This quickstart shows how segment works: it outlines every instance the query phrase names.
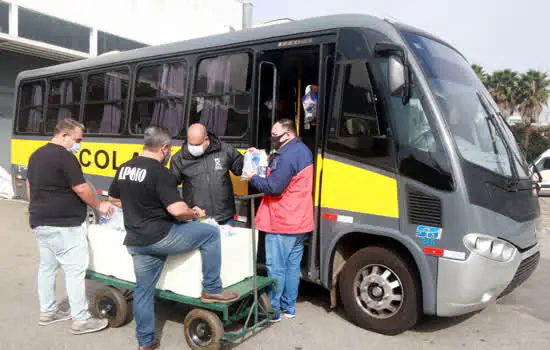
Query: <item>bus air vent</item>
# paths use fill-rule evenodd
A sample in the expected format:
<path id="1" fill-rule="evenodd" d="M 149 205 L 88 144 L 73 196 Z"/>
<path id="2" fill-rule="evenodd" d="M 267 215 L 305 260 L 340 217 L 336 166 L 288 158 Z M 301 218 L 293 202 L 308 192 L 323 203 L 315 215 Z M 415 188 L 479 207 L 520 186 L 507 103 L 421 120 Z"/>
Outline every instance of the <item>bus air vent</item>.
<path id="1" fill-rule="evenodd" d="M 415 190 L 409 188 L 407 191 L 408 197 L 408 219 L 411 224 L 431 226 L 436 227 L 443 228 L 441 203 L 440 199 L 434 196 Z"/>

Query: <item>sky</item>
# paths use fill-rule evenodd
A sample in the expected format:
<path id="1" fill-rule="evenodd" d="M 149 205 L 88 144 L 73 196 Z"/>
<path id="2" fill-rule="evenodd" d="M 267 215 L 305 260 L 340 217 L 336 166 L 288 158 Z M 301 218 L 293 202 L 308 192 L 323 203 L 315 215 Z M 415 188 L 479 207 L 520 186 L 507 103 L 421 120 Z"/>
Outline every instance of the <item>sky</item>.
<path id="1" fill-rule="evenodd" d="M 358 0 L 254 0 L 254 24 L 281 18 L 299 19 L 338 13 L 355 13 L 368 14 L 383 18 L 389 17 L 427 31 L 447 41 L 463 53 L 470 62 L 480 64 L 490 72 L 501 69 L 509 68 L 522 72 L 532 68 L 550 73 L 550 0 L 525 0 L 519 1 L 503 0 Z"/>

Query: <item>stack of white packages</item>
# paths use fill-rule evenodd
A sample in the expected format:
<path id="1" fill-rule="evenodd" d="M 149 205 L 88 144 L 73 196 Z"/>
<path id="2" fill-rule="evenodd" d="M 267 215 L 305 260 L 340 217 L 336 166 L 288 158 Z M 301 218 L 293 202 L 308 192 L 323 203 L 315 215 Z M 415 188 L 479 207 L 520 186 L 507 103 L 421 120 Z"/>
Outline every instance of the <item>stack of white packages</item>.
<path id="1" fill-rule="evenodd" d="M 135 282 L 135 277 L 132 258 L 123 243 L 126 233 L 120 229 L 116 229 L 107 225 L 89 225 L 88 230 L 88 236 L 90 256 L 89 270 L 130 282 Z M 252 234 L 250 229 L 222 227 L 223 228 L 221 236 L 222 258 L 221 277 L 224 288 L 232 285 L 252 276 L 253 253 L 252 248 Z M 168 257 L 164 266 L 162 274 L 157 285 L 157 289 L 171 291 L 178 294 L 194 298 L 200 297 L 202 289 L 202 271 L 201 256 L 198 249 L 184 254 L 174 255 Z M 258 234 L 256 230 L 256 239 Z"/>

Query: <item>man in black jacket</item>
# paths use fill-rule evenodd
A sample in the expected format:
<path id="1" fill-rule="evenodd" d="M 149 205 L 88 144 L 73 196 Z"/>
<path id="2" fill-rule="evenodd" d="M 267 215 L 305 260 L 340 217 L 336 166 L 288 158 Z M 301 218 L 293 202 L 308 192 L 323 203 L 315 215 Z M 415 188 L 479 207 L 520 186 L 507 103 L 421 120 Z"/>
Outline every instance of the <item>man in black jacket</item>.
<path id="1" fill-rule="evenodd" d="M 217 136 L 207 132 L 205 126 L 201 124 L 192 124 L 189 129 L 187 135 L 187 143 L 183 144 L 182 149 L 175 154 L 171 161 L 171 170 L 177 179 L 178 184 L 182 184 L 183 201 L 192 207 L 197 206 L 205 210 L 207 216 L 213 218 L 220 224 L 234 224 L 235 206 L 233 187 L 229 171 L 238 176 L 242 174 L 243 162 L 243 156 L 231 145 L 221 142 Z"/>

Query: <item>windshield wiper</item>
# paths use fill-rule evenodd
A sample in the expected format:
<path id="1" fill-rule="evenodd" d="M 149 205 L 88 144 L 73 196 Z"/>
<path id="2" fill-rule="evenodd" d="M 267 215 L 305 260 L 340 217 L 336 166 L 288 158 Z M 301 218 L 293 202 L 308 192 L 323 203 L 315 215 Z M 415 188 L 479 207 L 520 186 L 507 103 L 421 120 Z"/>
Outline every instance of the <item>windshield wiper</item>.
<path id="1" fill-rule="evenodd" d="M 514 138 L 514 140 L 524 153 L 527 160 L 529 164 L 532 168 L 533 170 L 529 174 L 529 178 L 532 179 L 532 175 L 536 174 L 538 178 L 538 181 L 531 180 L 537 187 L 538 188 L 539 187 L 539 183 L 543 180 L 542 176 L 540 172 L 536 166 L 534 161 L 530 156 L 525 146 L 518 141 L 514 133 L 509 124 L 505 122 L 505 124 L 508 129 L 511 133 Z M 504 117 L 500 111 L 498 111 L 498 113 L 504 121 Z"/>
<path id="2" fill-rule="evenodd" d="M 510 165 L 510 169 L 512 173 L 510 180 L 515 179 L 519 179 L 519 175 L 517 170 L 514 164 L 515 162 L 512 150 L 511 150 L 506 138 L 503 134 L 503 130 L 498 126 L 497 118 L 494 112 L 495 111 L 491 112 L 492 109 L 489 106 L 487 102 L 484 98 L 478 90 L 476 93 L 481 104 L 487 114 L 488 118 L 490 119 L 494 126 L 497 133 L 500 137 L 502 141 L 507 154 Z M 517 188 L 517 184 L 512 181 L 510 186 Z"/>

